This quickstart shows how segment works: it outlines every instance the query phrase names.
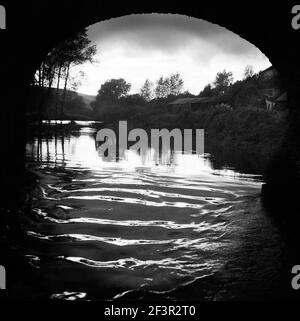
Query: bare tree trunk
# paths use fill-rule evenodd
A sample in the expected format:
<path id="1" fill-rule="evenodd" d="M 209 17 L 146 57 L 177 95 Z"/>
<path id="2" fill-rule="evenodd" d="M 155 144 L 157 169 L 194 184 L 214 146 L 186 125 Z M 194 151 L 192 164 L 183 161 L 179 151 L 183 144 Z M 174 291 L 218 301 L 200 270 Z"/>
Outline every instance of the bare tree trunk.
<path id="1" fill-rule="evenodd" d="M 44 63 L 42 63 L 41 66 L 41 71 L 40 76 L 41 74 L 41 80 L 40 82 L 41 86 L 41 90 L 40 88 L 41 94 L 40 109 L 41 113 L 40 111 L 41 119 L 44 115 L 45 109 L 45 94 L 44 90 L 45 86 L 45 80 Z"/>
<path id="2" fill-rule="evenodd" d="M 40 64 L 38 71 L 38 86 L 39 92 L 38 90 L 38 95 L 37 95 L 39 99 L 38 98 L 36 109 L 36 110 L 38 114 L 39 119 L 40 117 L 40 104 L 42 100 L 42 67 Z"/>
<path id="3" fill-rule="evenodd" d="M 66 92 L 67 86 L 69 75 L 70 65 L 70 61 L 67 66 L 67 68 L 65 80 L 64 86 L 63 95 L 61 103 L 61 116 L 63 115 L 64 109 L 63 111 L 66 97 Z"/>
<path id="4" fill-rule="evenodd" d="M 42 80 L 43 76 L 42 67 L 43 69 L 43 65 L 42 63 L 39 67 L 38 73 L 39 77 L 38 84 L 39 84 L 38 89 L 39 90 L 38 95 L 39 99 L 38 100 L 37 110 L 38 116 L 38 136 L 42 135 L 41 134 L 42 128 L 42 111 L 43 93 L 43 82 Z"/>
<path id="5" fill-rule="evenodd" d="M 58 73 L 57 85 L 56 90 L 56 95 L 55 110 L 55 114 L 56 120 L 58 115 L 58 111 L 59 95 L 59 89 L 60 83 L 61 73 L 62 67 L 62 63 L 60 63 Z"/>
<path id="6" fill-rule="evenodd" d="M 51 95 L 51 90 L 54 78 L 55 69 L 54 72 L 52 68 L 50 76 L 48 80 L 48 86 L 45 105 L 45 110 L 49 109 L 48 108 L 49 102 Z M 49 113 L 48 111 L 47 114 L 48 122 L 50 125 Z M 53 68 L 53 67 L 54 66 L 50 67 Z"/>

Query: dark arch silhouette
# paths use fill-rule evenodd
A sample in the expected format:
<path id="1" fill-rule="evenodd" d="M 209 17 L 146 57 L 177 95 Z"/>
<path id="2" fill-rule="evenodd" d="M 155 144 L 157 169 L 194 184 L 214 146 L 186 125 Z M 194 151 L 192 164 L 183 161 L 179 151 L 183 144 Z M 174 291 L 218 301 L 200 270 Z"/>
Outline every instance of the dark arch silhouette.
<path id="1" fill-rule="evenodd" d="M 204 3 L 188 5 L 184 9 L 173 4 L 163 8 L 159 5 L 152 4 L 145 8 L 139 9 L 126 3 L 104 7 L 103 3 L 99 1 L 74 4 L 44 2 L 40 2 L 21 4 L 16 7 L 6 5 L 7 17 L 7 29 L 3 35 L 2 46 L 1 58 L 2 70 L 1 87 L 6 97 L 5 101 L 9 103 L 9 108 L 1 108 L 1 115 L 3 123 L 1 128 L 3 141 L 2 152 L 5 156 L 4 164 L 1 168 L 1 176 L 6 187 L 8 201 L 15 198 L 17 187 L 21 190 L 27 182 L 24 175 L 25 111 L 26 97 L 30 81 L 35 71 L 47 53 L 59 42 L 66 38 L 71 34 L 97 22 L 130 14 L 149 13 L 171 13 L 189 16 L 202 19 L 217 24 L 230 30 L 256 46 L 267 56 L 275 68 L 279 71 L 284 86 L 288 92 L 290 115 L 290 128 L 287 139 L 291 143 L 283 146 L 281 156 L 273 164 L 267 176 L 268 184 L 264 190 L 266 195 L 275 195 L 289 197 L 295 193 L 299 187 L 299 183 L 294 174 L 299 156 L 295 151 L 300 150 L 299 138 L 300 124 L 300 96 L 298 92 L 300 85 L 300 75 L 299 50 L 294 47 L 300 37 L 300 31 L 293 30 L 291 26 L 292 15 L 291 11 L 292 7 L 287 4 L 272 4 L 272 8 L 266 4 L 237 5 L 225 3 L 217 4 Z M 286 168 L 290 169 L 290 175 L 286 179 Z M 281 164 L 281 159 L 286 159 L 286 165 Z M 289 182 L 292 177 L 294 182 Z"/>

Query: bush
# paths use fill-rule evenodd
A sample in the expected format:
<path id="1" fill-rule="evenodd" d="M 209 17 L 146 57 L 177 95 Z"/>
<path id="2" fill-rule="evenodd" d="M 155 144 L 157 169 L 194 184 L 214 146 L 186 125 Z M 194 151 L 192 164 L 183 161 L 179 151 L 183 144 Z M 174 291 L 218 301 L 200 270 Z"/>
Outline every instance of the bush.
<path id="1" fill-rule="evenodd" d="M 232 153 L 236 159 L 237 155 L 248 158 L 248 166 L 252 172 L 264 172 L 268 163 L 277 150 L 281 147 L 287 126 L 287 120 L 284 113 L 275 112 L 273 113 L 257 108 L 249 108 L 237 110 L 230 112 L 226 112 L 215 108 L 209 111 L 198 112 L 198 117 L 204 119 L 203 126 L 205 130 L 205 141 L 208 148 L 221 149 L 223 152 Z"/>

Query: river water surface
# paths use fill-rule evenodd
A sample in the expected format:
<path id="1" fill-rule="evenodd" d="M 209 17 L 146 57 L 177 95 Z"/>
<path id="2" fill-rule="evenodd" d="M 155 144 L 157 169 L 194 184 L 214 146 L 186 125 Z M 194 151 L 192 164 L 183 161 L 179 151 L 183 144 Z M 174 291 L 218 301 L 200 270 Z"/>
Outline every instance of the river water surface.
<path id="1" fill-rule="evenodd" d="M 107 162 L 97 152 L 95 142 L 96 130 L 92 123 L 85 122 L 83 127 L 73 130 L 69 135 L 44 138 L 39 141 L 36 137 L 27 144 L 27 163 L 29 168 L 39 176 L 39 184 L 32 194 L 30 211 L 23 225 L 28 240 L 23 250 L 25 256 L 40 279 L 39 290 L 50 299 L 85 300 L 110 299 L 180 299 L 203 300 L 262 299 L 274 298 L 280 266 L 282 241 L 279 233 L 261 206 L 260 193 L 262 182 L 259 176 L 240 173 L 229 167 L 214 169 L 210 155 L 175 155 L 169 165 L 161 156 L 158 162 L 152 160 L 150 152 L 142 157 L 134 152 L 128 152 L 125 158 L 116 162 Z"/>

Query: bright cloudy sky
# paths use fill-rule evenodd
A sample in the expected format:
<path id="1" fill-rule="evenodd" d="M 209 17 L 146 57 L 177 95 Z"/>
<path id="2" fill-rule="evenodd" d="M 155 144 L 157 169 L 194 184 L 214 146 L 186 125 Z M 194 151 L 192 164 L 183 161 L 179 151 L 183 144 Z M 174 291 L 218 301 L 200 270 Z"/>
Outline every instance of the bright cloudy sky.
<path id="1" fill-rule="evenodd" d="M 224 69 L 232 71 L 235 80 L 241 79 L 246 65 L 252 65 L 256 73 L 270 66 L 269 60 L 261 53 L 259 49 L 237 35 L 217 25 L 202 20 L 179 15 L 155 14 L 141 14 L 126 16 L 97 23 L 88 28 L 88 36 L 97 47 L 96 64 L 86 64 L 73 68 L 74 75 L 79 70 L 85 71 L 85 78 L 77 91 L 88 94 L 96 95 L 99 88 L 106 80 L 114 78 L 123 78 L 132 84 L 131 93 L 139 92 L 139 90 L 147 78 L 154 82 L 161 76 L 167 76 L 172 73 L 179 72 L 184 80 L 184 89 L 194 94 L 198 94 L 206 84 L 213 82 L 217 72 Z"/>

